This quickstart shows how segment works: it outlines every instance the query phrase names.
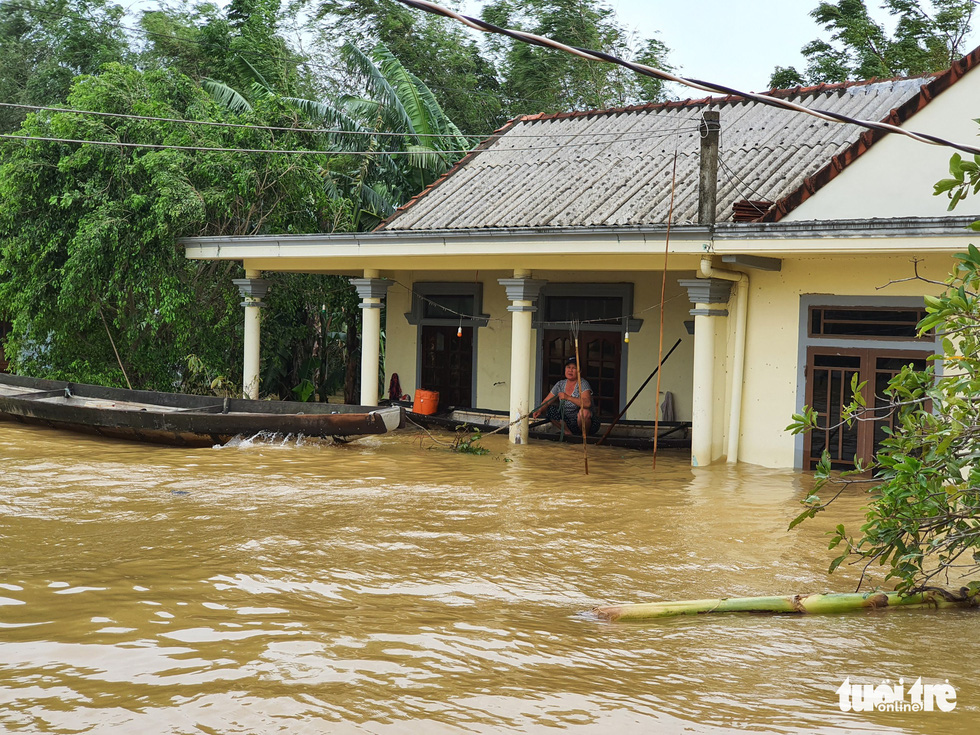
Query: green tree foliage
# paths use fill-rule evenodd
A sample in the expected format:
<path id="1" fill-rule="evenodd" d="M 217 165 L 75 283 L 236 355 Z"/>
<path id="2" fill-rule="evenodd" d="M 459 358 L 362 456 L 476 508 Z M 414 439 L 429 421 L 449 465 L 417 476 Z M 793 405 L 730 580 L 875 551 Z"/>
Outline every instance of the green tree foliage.
<path id="1" fill-rule="evenodd" d="M 281 23 L 289 18 L 280 15 L 281 0 L 233 0 L 223 11 L 209 3 L 185 4 L 176 8 L 163 8 L 144 12 L 139 20 L 147 39 L 140 61 L 147 66 L 159 66 L 176 69 L 196 80 L 213 79 L 238 90 L 257 82 L 278 89 L 285 95 L 306 94 L 317 86 L 305 67 L 306 57 L 292 49 L 281 33 Z"/>
<path id="2" fill-rule="evenodd" d="M 190 4 L 185 2 L 180 5 L 143 11 L 138 20 L 139 26 L 144 33 L 139 62 L 143 68 L 168 68 L 181 73 L 196 81 L 208 78 L 225 76 L 232 29 L 224 14 L 217 6 L 207 3 Z"/>
<path id="3" fill-rule="evenodd" d="M 448 117 L 455 121 L 463 131 L 471 135 L 484 135 L 497 128 L 505 120 L 499 98 L 499 85 L 494 67 L 465 28 L 458 23 L 410 8 L 392 0 L 321 0 L 318 5 L 320 38 L 337 53 L 344 44 L 370 50 L 380 43 L 431 91 Z"/>
<path id="4" fill-rule="evenodd" d="M 118 25 L 124 13 L 123 7 L 104 0 L 22 0 L 15 3 L 0 3 L 0 101 L 28 105 L 50 105 L 63 103 L 75 75 L 96 73 L 104 63 L 123 60 L 130 54 L 124 32 Z M 9 132 L 16 129 L 26 116 L 27 111 L 0 107 L 0 132 Z"/>
<path id="5" fill-rule="evenodd" d="M 302 55 L 292 51 L 281 32 L 296 17 L 281 14 L 280 0 L 236 0 L 225 9 L 194 1 L 141 14 L 142 35 L 128 32 L 118 6 L 73 0 L 31 0 L 27 10 L 0 6 L 0 87 L 9 90 L 44 82 L 45 95 L 16 98 L 77 109 L 157 117 L 282 126 L 286 131 L 183 126 L 172 122 L 96 117 L 67 113 L 15 114 L 8 129 L 39 137 L 201 147 L 328 151 L 323 155 L 211 153 L 35 141 L 6 143 L 0 150 L 0 318 L 15 322 L 7 347 L 17 372 L 120 385 L 125 381 L 112 347 L 117 345 L 128 376 L 135 386 L 202 390 L 214 382 L 225 389 L 240 372 L 241 301 L 230 279 L 241 274 L 237 265 L 188 263 L 175 243 L 179 236 L 287 232 L 331 232 L 370 228 L 446 170 L 469 145 L 424 83 L 382 45 L 365 55 L 351 45 L 338 56 L 347 93 L 316 97 L 332 80 L 315 79 Z M 324 398 L 343 384 L 348 401 L 356 399 L 358 302 L 345 278 L 275 273 L 263 330 L 263 391 L 288 398 Z M 54 9 L 49 29 L 34 5 Z M 113 65 L 98 71 L 116 58 L 134 66 Z M 311 132 L 312 127 L 336 129 L 335 133 Z M 84 71 L 70 92 L 67 82 Z M 205 95 L 198 83 L 205 84 L 215 97 Z"/>
<path id="6" fill-rule="evenodd" d="M 205 82 L 205 88 L 222 104 L 232 110 L 246 112 L 263 100 L 293 107 L 307 126 L 338 131 L 316 135 L 321 147 L 335 152 L 322 171 L 323 189 L 333 200 L 345 202 L 346 207 L 333 209 L 333 218 L 321 231 L 367 230 L 372 228 L 457 161 L 470 144 L 439 105 L 433 93 L 381 43 L 368 55 L 349 42 L 342 47 L 340 56 L 347 69 L 351 92 L 329 101 L 285 97 L 259 80 L 241 92 L 216 82 Z M 339 278 L 281 274 L 274 276 L 265 323 L 263 389 L 285 397 L 305 399 L 332 395 L 342 384 L 346 403 L 358 401 L 358 327 L 360 311 L 351 286 Z"/>
<path id="7" fill-rule="evenodd" d="M 0 149 L 0 309 L 13 326 L 8 353 L 17 372 L 118 385 L 124 384 L 108 337 L 111 333 L 133 386 L 174 389 L 189 354 L 197 355 L 208 372 L 225 372 L 240 364 L 240 299 L 230 280 L 240 272 L 236 264 L 188 262 L 175 239 L 188 235 L 323 231 L 333 209 L 345 205 L 325 195 L 321 178 L 326 156 L 265 153 L 243 154 L 37 141 L 6 141 Z M 252 128 L 207 127 L 148 120 L 89 116 L 62 112 L 31 114 L 19 131 L 24 136 L 175 146 L 288 150 L 308 147 L 306 133 L 272 133 Z M 142 73 L 116 63 L 97 76 L 79 78 L 68 97 L 71 108 L 156 117 L 219 121 L 227 118 L 220 108 L 186 76 L 164 70 Z M 293 115 L 287 108 L 269 103 L 233 121 L 262 125 L 290 126 Z"/>
<path id="8" fill-rule="evenodd" d="M 347 280 L 341 277 L 310 274 L 269 273 L 264 276 L 272 282 L 266 301 L 268 306 L 263 316 L 263 360 L 261 382 L 264 392 L 293 400 L 325 400 L 330 396 L 344 391 L 345 402 L 358 403 L 356 383 L 347 391 L 348 361 L 355 369 L 354 375 L 359 374 L 359 361 L 353 358 L 357 348 L 356 339 L 350 337 L 351 326 L 355 337 L 360 319 L 359 299 Z"/>
<path id="9" fill-rule="evenodd" d="M 552 113 L 574 109 L 597 109 L 659 100 L 664 97 L 663 83 L 658 80 L 638 75 L 613 64 L 586 61 L 563 52 L 521 42 L 502 36 L 491 36 L 487 41 L 500 71 L 507 116 L 540 112 Z M 636 40 L 618 23 L 612 10 L 597 0 L 495 0 L 484 7 L 482 17 L 486 22 L 551 38 L 571 46 L 598 50 L 660 68 L 666 68 L 667 47 L 655 39 Z"/>
<path id="10" fill-rule="evenodd" d="M 320 135 L 321 147 L 336 151 L 322 175 L 329 193 L 354 203 L 350 226 L 354 230 L 371 229 L 406 201 L 449 169 L 471 145 L 440 106 L 434 94 L 381 43 L 368 55 L 352 44 L 344 44 L 340 55 L 348 71 L 352 91 L 336 100 L 324 101 L 284 96 L 262 80 L 253 82 L 248 90 L 240 91 L 216 82 L 205 82 L 204 86 L 219 102 L 234 111 L 249 111 L 258 100 L 272 100 L 294 107 L 309 127 L 332 128 L 337 131 Z"/>
<path id="11" fill-rule="evenodd" d="M 362 95 L 353 94 L 342 97 L 341 104 L 353 120 L 361 121 L 362 128 L 371 130 L 380 135 L 371 144 L 388 153 L 400 155 L 391 167 L 399 176 L 388 185 L 400 205 L 448 170 L 471 145 L 422 80 L 412 73 L 381 43 L 368 56 L 349 43 L 343 50 L 344 60 L 355 75 L 364 91 Z M 364 147 L 363 137 L 358 144 Z"/>
<path id="12" fill-rule="evenodd" d="M 971 244 L 967 252 L 956 255 L 956 267 L 938 296 L 925 297 L 926 316 L 918 326 L 921 335 L 936 331 L 941 339 L 942 351 L 925 370 L 917 371 L 908 366 L 888 383 L 889 411 L 894 413 L 895 427 L 868 466 L 835 476 L 826 453 L 817 468 L 814 493 L 804 500 L 805 510 L 790 527 L 824 510 L 848 485 L 865 485 L 870 498 L 865 521 L 855 538 L 840 524 L 832 534 L 831 548 L 842 547 L 843 553 L 831 564 L 831 572 L 846 560 L 887 567 L 886 579 L 896 579 L 899 591 L 914 591 L 938 579 L 949 585 L 980 571 L 980 250 Z M 957 153 L 950 162 L 951 177 L 936 184 L 936 195 L 949 195 L 952 209 L 963 197 L 980 192 L 980 156 L 966 162 Z M 881 408 L 869 408 L 864 392 L 866 384 L 851 383 L 854 399 L 842 415 L 845 422 L 866 420 L 882 414 Z M 816 414 L 806 407 L 789 428 L 797 433 L 816 427 Z M 822 501 L 819 494 L 829 485 L 837 489 L 831 501 Z M 980 589 L 980 582 L 971 582 L 971 590 Z M 972 229 L 980 231 L 980 221 Z"/>
<path id="13" fill-rule="evenodd" d="M 883 0 L 881 4 L 896 20 L 895 31 L 890 37 L 883 25 L 873 19 L 864 0 L 837 0 L 837 2 L 822 2 L 810 14 L 830 35 L 829 39 L 816 39 L 801 49 L 807 60 L 807 68 L 801 73 L 793 67 L 777 67 L 770 81 L 771 88 L 783 88 L 803 84 L 911 76 L 944 70 L 965 53 L 962 43 L 969 32 L 976 5 L 974 0 Z"/>

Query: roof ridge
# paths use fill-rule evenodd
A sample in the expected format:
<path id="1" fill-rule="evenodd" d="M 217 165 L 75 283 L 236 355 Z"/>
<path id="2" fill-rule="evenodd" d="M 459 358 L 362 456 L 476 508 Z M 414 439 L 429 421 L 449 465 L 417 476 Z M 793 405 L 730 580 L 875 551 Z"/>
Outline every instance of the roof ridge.
<path id="1" fill-rule="evenodd" d="M 750 97 L 740 94 L 729 94 L 721 96 L 708 96 L 701 98 L 690 98 L 679 100 L 670 100 L 617 107 L 601 108 L 553 113 L 540 113 L 524 115 L 513 118 L 513 122 L 529 122 L 546 121 L 582 117 L 620 114 L 634 112 L 693 107 L 748 101 L 752 101 Z M 867 80 L 851 80 L 847 81 L 769 90 L 756 94 L 776 98 L 784 98 L 801 95 L 811 95 L 863 86 L 937 77 L 947 72 L 916 74 L 904 77 L 879 78 L 875 77 Z"/>

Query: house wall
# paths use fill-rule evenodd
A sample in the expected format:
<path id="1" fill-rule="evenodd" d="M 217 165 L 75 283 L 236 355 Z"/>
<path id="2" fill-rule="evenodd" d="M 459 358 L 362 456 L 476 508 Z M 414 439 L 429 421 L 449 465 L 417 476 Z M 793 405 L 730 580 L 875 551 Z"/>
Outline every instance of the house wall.
<path id="1" fill-rule="evenodd" d="M 830 184 L 814 194 L 786 217 L 784 221 L 886 217 L 941 216 L 946 214 L 949 201 L 945 196 L 931 196 L 934 182 L 949 177 L 948 164 L 954 149 L 924 144 L 900 135 L 890 135 L 879 141 L 837 176 Z M 974 68 L 905 123 L 902 127 L 907 130 L 932 134 L 959 143 L 976 146 L 980 129 L 974 120 L 980 112 L 980 68 Z M 968 199 L 957 207 L 957 213 L 965 215 L 980 212 L 976 199 Z"/>
<path id="2" fill-rule="evenodd" d="M 388 381 L 392 373 L 397 372 L 404 392 L 413 395 L 420 386 L 416 385 L 418 353 L 418 328 L 407 321 L 405 314 L 411 311 L 411 289 L 415 282 L 458 282 L 471 284 L 477 281 L 483 285 L 482 313 L 491 315 L 487 326 L 476 329 L 475 344 L 478 365 L 475 402 L 478 407 L 503 410 L 508 409 L 511 341 L 511 314 L 506 310 L 509 304 L 503 287 L 498 284 L 497 279 L 513 276 L 510 271 L 474 271 L 467 273 L 439 271 L 400 271 L 381 274 L 395 282 L 387 294 L 385 374 Z"/>
<path id="3" fill-rule="evenodd" d="M 799 353 L 800 343 L 801 296 L 808 294 L 843 296 L 907 297 L 942 292 L 940 287 L 914 280 L 886 285 L 891 281 L 913 276 L 911 256 L 887 256 L 803 258 L 783 261 L 781 272 L 752 272 L 747 325 L 746 364 L 740 438 L 740 461 L 771 467 L 794 467 L 796 438 L 784 430 L 803 405 L 802 378 Z M 917 272 L 924 278 L 943 281 L 955 263 L 950 255 L 930 254 L 921 257 Z"/>
<path id="4" fill-rule="evenodd" d="M 483 312 L 490 315 L 488 326 L 476 329 L 476 347 L 478 364 L 475 402 L 478 407 L 505 410 L 509 407 L 511 336 L 511 317 L 504 288 L 497 282 L 498 278 L 512 277 L 512 271 L 481 271 L 477 272 L 441 271 L 411 271 L 383 272 L 383 276 L 395 281 L 387 294 L 385 370 L 388 381 L 392 372 L 397 372 L 404 392 L 414 395 L 417 361 L 417 327 L 408 323 L 404 315 L 411 310 L 411 287 L 416 282 L 480 282 L 483 287 Z M 631 332 L 629 344 L 624 346 L 627 365 L 626 395 L 632 397 L 656 366 L 659 346 L 661 273 L 625 271 L 595 272 L 565 272 L 540 270 L 532 275 L 552 283 L 634 283 L 633 315 L 644 321 L 639 332 Z M 691 417 L 693 337 L 686 332 L 683 322 L 692 319 L 686 291 L 677 285 L 677 279 L 693 277 L 693 272 L 668 272 L 665 300 L 663 351 L 665 355 L 679 337 L 683 341 L 664 365 L 660 389 L 674 393 L 675 419 L 689 421 Z M 624 418 L 629 419 L 652 419 L 655 415 L 656 376 L 642 392 Z M 727 332 L 721 329 L 717 351 L 720 360 L 725 360 Z M 532 354 L 531 374 L 533 386 L 537 390 L 536 354 Z M 539 337 L 535 329 L 531 337 L 537 347 Z M 723 392 L 724 382 L 720 378 L 719 385 Z"/>
<path id="5" fill-rule="evenodd" d="M 768 467 L 793 467 L 796 460 L 796 438 L 784 430 L 803 403 L 800 345 L 801 296 L 812 294 L 845 297 L 899 298 L 940 292 L 940 287 L 913 280 L 891 283 L 913 276 L 912 256 L 890 254 L 875 256 L 821 256 L 784 258 L 779 272 L 749 271 L 750 282 L 739 460 Z M 509 403 L 511 320 L 505 292 L 496 279 L 511 276 L 511 271 L 465 272 L 429 271 L 383 273 L 396 282 L 388 291 L 386 373 L 398 372 L 404 391 L 413 395 L 416 389 L 417 331 L 403 316 L 411 310 L 411 286 L 417 281 L 479 281 L 483 286 L 483 312 L 490 315 L 489 325 L 477 330 L 478 373 L 475 404 L 484 408 L 507 410 Z M 553 283 L 634 283 L 634 315 L 644 320 L 641 331 L 631 334 L 627 350 L 627 398 L 633 395 L 657 364 L 661 273 L 653 272 L 565 273 L 541 270 L 532 274 Z M 679 337 L 683 341 L 662 370 L 661 389 L 673 392 L 677 419 L 691 420 L 692 396 L 693 335 L 688 335 L 683 322 L 692 319 L 686 291 L 677 285 L 678 279 L 693 277 L 693 272 L 668 272 L 663 347 L 665 354 Z M 713 444 L 723 456 L 732 398 L 730 379 L 734 352 L 734 318 L 716 318 L 716 357 Z M 954 263 L 950 255 L 934 253 L 919 255 L 918 274 L 929 280 L 944 281 Z M 627 413 L 627 419 L 651 419 L 654 414 L 655 377 Z M 536 390 L 539 380 L 532 362 L 533 384 Z"/>

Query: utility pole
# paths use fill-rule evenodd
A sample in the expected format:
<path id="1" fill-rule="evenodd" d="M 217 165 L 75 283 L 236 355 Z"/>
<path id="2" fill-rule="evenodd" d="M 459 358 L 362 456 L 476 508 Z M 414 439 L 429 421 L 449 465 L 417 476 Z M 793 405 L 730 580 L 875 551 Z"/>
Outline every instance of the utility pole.
<path id="1" fill-rule="evenodd" d="M 698 225 L 710 226 L 715 223 L 717 200 L 717 181 L 720 127 L 720 113 L 716 110 L 704 110 L 702 114 L 702 119 L 699 128 L 701 138 L 698 218 Z"/>

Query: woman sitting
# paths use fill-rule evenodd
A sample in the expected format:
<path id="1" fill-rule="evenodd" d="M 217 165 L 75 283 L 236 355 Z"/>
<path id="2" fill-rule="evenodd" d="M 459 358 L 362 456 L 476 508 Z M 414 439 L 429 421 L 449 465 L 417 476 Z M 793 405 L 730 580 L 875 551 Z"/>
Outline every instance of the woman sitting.
<path id="1" fill-rule="evenodd" d="M 544 405 L 532 414 L 536 419 L 546 411 L 547 417 L 560 429 L 564 420 L 565 431 L 580 434 L 594 434 L 600 426 L 600 419 L 592 411 L 592 388 L 587 380 L 581 379 L 581 394 L 579 390 L 579 378 L 576 357 L 571 357 L 566 360 L 565 369 L 565 379 L 557 382 L 551 390 L 549 396 Z"/>

